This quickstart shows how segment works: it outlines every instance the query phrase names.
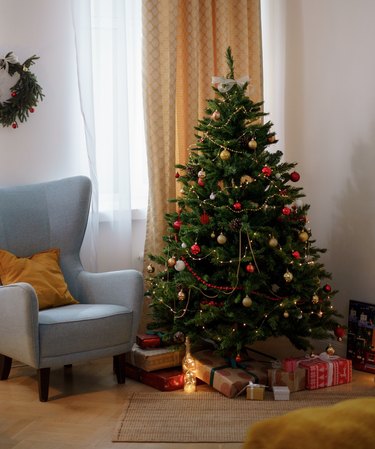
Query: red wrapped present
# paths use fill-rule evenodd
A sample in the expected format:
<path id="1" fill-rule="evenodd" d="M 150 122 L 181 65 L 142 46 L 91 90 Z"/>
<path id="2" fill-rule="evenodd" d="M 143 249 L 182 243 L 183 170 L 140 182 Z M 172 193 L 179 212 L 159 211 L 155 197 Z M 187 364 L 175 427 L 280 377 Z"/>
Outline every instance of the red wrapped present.
<path id="1" fill-rule="evenodd" d="M 289 387 L 290 392 L 293 392 L 303 390 L 306 388 L 306 368 L 296 368 L 293 372 L 289 372 L 282 369 L 268 369 L 268 385 L 272 387 L 275 386 L 285 386 Z"/>
<path id="2" fill-rule="evenodd" d="M 160 336 L 152 334 L 137 334 L 136 337 L 136 342 L 139 347 L 143 349 L 156 348 L 160 347 L 161 345 L 161 340 Z"/>
<path id="3" fill-rule="evenodd" d="M 323 353 L 318 356 L 312 357 L 308 360 L 299 361 L 299 367 L 306 368 L 306 388 L 310 390 L 343 384 L 352 382 L 352 360 L 342 358 L 338 356 L 330 356 L 325 353 Z"/>
<path id="4" fill-rule="evenodd" d="M 173 391 L 183 389 L 184 385 L 184 378 L 182 368 L 173 368 L 163 369 L 151 372 L 146 371 L 140 368 L 138 368 L 130 364 L 126 364 L 126 375 L 131 378 L 139 381 L 144 384 L 155 388 L 161 391 Z"/>
<path id="5" fill-rule="evenodd" d="M 225 396 L 232 398 L 239 394 L 250 381 L 254 383 L 264 383 L 267 379 L 267 371 L 268 363 L 258 362 L 253 361 L 237 363 L 235 367 L 227 360 L 215 354 L 210 350 L 204 350 L 193 354 L 196 362 L 196 377 L 214 388 Z"/>

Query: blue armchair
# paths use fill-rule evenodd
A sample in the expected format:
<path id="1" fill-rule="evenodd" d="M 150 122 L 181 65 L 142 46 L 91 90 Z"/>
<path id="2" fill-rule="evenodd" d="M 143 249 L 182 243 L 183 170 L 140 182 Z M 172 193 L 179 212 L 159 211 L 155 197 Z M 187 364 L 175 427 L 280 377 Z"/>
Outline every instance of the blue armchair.
<path id="1" fill-rule="evenodd" d="M 23 186 L 0 188 L 0 251 L 29 261 L 30 256 L 56 247 L 59 251 L 59 264 L 69 292 L 78 303 L 40 309 L 36 289 L 28 282 L 0 283 L 0 380 L 8 380 L 13 358 L 37 369 L 40 402 L 48 401 L 50 369 L 113 355 L 113 365 L 119 385 L 125 382 L 125 353 L 131 350 L 139 325 L 143 301 L 143 277 L 137 270 L 124 270 L 102 273 L 91 273 L 84 270 L 79 255 L 87 224 L 91 198 L 91 181 L 82 175 L 65 179 Z"/>

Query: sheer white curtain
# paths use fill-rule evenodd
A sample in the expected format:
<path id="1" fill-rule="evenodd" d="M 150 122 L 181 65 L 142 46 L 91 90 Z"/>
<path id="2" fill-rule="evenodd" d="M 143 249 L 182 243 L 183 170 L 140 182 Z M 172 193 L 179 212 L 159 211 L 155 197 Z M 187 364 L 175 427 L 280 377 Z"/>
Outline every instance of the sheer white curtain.
<path id="1" fill-rule="evenodd" d="M 85 119 L 86 142 L 92 180 L 98 186 L 94 190 L 94 201 L 97 205 L 98 214 L 92 218 L 99 224 L 96 239 L 98 249 L 97 264 L 100 270 L 127 268 L 140 268 L 144 242 L 143 227 L 148 192 L 143 120 L 141 54 L 141 0 L 72 0 L 75 31 L 77 44 L 77 61 L 81 100 L 82 114 Z"/>

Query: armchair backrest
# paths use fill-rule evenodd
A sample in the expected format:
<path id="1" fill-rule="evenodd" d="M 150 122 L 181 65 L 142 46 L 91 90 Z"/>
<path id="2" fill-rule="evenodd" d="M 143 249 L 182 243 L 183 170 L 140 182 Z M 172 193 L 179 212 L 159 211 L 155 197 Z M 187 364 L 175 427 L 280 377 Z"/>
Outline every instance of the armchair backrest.
<path id="1" fill-rule="evenodd" d="M 79 254 L 86 229 L 91 199 L 91 181 L 82 175 L 69 178 L 36 184 L 12 187 L 0 187 L 0 248 L 11 252 L 19 257 L 28 257 L 38 252 L 54 248 L 59 248 L 61 252 L 60 261 L 62 272 L 73 296 L 77 295 L 76 280 L 78 273 L 82 268 Z"/>

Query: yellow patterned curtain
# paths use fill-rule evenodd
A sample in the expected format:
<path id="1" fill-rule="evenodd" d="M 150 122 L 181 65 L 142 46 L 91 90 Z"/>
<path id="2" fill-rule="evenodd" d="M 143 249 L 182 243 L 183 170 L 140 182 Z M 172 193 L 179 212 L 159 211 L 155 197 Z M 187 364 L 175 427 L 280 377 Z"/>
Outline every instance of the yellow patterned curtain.
<path id="1" fill-rule="evenodd" d="M 231 47 L 235 65 L 235 77 L 250 76 L 250 96 L 255 101 L 262 101 L 262 66 L 260 8 L 259 0 L 143 0 L 143 36 L 144 94 L 146 121 L 146 140 L 148 155 L 148 168 L 150 189 L 145 250 L 145 265 L 148 265 L 148 253 L 160 254 L 164 245 L 162 237 L 166 232 L 165 213 L 175 211 L 175 204 L 167 201 L 179 195 L 176 190 L 175 165 L 187 162 L 189 146 L 195 142 L 194 128 L 197 124 L 197 120 L 203 116 L 206 105 L 206 99 L 212 98 L 211 80 L 212 76 L 226 76 L 228 71 L 225 56 L 227 46 Z"/>

